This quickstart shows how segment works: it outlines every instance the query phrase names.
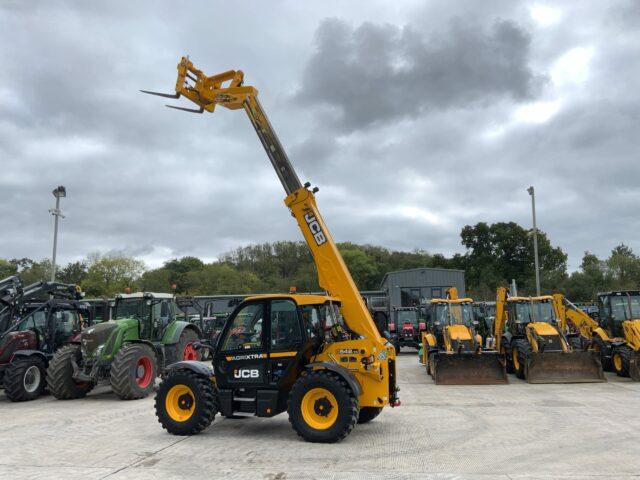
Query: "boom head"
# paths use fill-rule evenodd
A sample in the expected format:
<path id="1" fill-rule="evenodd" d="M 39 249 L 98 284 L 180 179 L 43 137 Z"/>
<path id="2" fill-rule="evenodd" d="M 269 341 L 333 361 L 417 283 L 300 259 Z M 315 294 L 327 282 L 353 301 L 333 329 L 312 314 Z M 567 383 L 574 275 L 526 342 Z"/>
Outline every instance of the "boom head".
<path id="1" fill-rule="evenodd" d="M 170 108 L 194 113 L 213 112 L 217 104 L 233 110 L 243 108 L 245 102 L 249 97 L 257 95 L 258 91 L 252 86 L 243 86 L 243 72 L 239 70 L 231 70 L 211 76 L 207 76 L 200 70 L 194 67 L 188 56 L 181 59 L 177 66 L 178 73 L 175 88 L 175 94 L 169 94 L 143 90 L 141 92 L 166 98 L 179 99 L 182 95 L 197 105 L 197 109 L 187 108 L 170 105 L 165 105 Z"/>

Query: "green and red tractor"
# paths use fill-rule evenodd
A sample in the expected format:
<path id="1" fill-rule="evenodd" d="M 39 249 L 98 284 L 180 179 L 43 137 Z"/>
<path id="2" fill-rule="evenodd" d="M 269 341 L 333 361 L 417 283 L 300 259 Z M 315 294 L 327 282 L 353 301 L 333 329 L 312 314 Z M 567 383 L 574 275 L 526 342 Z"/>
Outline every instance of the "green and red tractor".
<path id="1" fill-rule="evenodd" d="M 58 350 L 49 365 L 47 372 L 47 385 L 52 395 L 59 399 L 73 399 L 83 397 L 100 382 L 109 382 L 115 394 L 122 399 L 137 399 L 146 397 L 152 392 L 156 377 L 164 374 L 165 366 L 181 360 L 200 360 L 200 354 L 194 346 L 201 336 L 200 328 L 195 324 L 177 319 L 177 308 L 172 294 L 139 292 L 117 295 L 113 309 L 113 319 L 85 329 L 77 341 Z"/>

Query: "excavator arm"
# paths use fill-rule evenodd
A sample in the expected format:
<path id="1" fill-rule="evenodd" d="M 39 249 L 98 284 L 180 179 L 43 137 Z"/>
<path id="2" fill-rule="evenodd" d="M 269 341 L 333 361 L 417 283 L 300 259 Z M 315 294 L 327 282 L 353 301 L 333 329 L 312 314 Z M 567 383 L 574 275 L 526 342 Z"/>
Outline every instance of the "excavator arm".
<path id="1" fill-rule="evenodd" d="M 384 343 L 343 259 L 318 209 L 314 194 L 318 189 L 309 190 L 310 183 L 302 185 L 257 97 L 259 91 L 253 87 L 243 85 L 244 72 L 231 70 L 217 75 L 208 76 L 194 67 L 188 57 L 183 57 L 178 65 L 178 74 L 175 94 L 162 94 L 146 91 L 142 92 L 169 98 L 179 98 L 183 96 L 199 106 L 199 109 L 187 109 L 180 107 L 169 107 L 197 113 L 213 112 L 218 105 L 233 110 L 244 109 L 258 136 L 287 195 L 284 202 L 295 218 L 312 253 L 318 272 L 319 284 L 329 295 L 340 299 L 342 311 L 345 321 L 351 330 L 367 338 Z"/>
<path id="2" fill-rule="evenodd" d="M 506 323 L 507 311 L 507 290 L 504 286 L 497 289 L 496 306 L 496 311 L 494 321 L 494 326 L 493 330 L 495 339 L 495 349 L 501 353 L 503 332 Z"/>

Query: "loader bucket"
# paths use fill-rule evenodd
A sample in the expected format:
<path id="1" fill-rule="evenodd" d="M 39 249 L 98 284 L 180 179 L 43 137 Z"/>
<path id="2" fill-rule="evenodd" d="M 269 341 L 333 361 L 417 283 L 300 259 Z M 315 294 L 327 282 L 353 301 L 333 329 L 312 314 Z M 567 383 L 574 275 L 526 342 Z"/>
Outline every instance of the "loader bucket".
<path id="1" fill-rule="evenodd" d="M 506 372 L 504 355 L 494 352 L 472 353 L 452 353 L 438 352 L 434 357 L 434 380 L 437 385 L 479 385 L 502 384 L 508 383 Z"/>
<path id="2" fill-rule="evenodd" d="M 545 352 L 531 353 L 526 366 L 527 369 L 526 376 L 528 383 L 581 383 L 602 382 L 606 381 L 598 353 L 593 351 L 574 351 L 570 352 Z"/>

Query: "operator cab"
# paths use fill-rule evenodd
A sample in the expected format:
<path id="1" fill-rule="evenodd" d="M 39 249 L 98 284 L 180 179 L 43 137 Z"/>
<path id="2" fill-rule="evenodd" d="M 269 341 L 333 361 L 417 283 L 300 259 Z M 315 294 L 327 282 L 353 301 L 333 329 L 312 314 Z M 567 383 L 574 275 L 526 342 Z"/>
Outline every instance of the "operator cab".
<path id="1" fill-rule="evenodd" d="M 509 319 L 520 324 L 526 324 L 536 322 L 549 323 L 554 325 L 558 322 L 554 309 L 552 296 L 542 296 L 540 297 L 512 297 L 508 298 L 509 314 Z"/>
<path id="2" fill-rule="evenodd" d="M 640 319 L 640 291 L 614 291 L 610 292 L 598 293 L 599 321 L 600 325 L 607 330 L 610 335 L 614 337 L 624 337 L 622 322 L 627 321 Z"/>
<path id="3" fill-rule="evenodd" d="M 306 364 L 310 363 L 322 343 L 338 338 L 345 333 L 337 299 L 319 295 L 276 295 L 249 297 L 236 308 L 229 318 L 217 341 L 213 362 L 215 379 L 219 390 L 220 409 L 224 416 L 244 415 L 273 416 L 285 410 L 289 391 Z"/>
<path id="4" fill-rule="evenodd" d="M 166 327 L 176 316 L 176 307 L 172 294 L 141 292 L 128 294 L 120 294 L 116 296 L 113 314 L 113 319 L 117 321 L 122 319 L 133 318 L 137 319 L 139 323 L 139 332 L 140 338 L 147 338 L 153 341 L 160 341 Z"/>

